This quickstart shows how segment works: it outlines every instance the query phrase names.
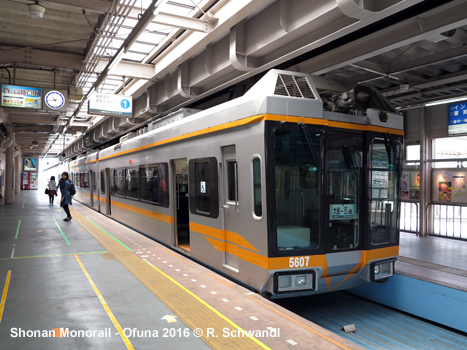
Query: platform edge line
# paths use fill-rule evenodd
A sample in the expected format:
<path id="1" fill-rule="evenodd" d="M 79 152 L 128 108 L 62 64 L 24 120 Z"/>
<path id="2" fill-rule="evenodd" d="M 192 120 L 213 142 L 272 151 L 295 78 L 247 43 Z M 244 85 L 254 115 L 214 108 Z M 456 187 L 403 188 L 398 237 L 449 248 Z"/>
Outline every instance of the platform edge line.
<path id="1" fill-rule="evenodd" d="M 119 323 L 113 314 L 105 300 L 94 283 L 78 256 L 75 253 L 75 257 L 90 284 L 104 308 L 112 322 L 115 327 L 119 333 L 128 350 L 134 349 L 134 348 L 129 339 L 124 335 L 123 330 Z"/>

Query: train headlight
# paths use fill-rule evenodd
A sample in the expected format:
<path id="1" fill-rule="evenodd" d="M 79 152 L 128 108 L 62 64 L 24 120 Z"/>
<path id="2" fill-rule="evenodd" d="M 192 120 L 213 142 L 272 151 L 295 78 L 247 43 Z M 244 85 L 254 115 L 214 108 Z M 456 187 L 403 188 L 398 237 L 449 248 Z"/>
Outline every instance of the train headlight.
<path id="1" fill-rule="evenodd" d="M 296 276 L 295 279 L 295 286 L 302 286 L 306 285 L 306 276 L 304 275 L 300 276 Z"/>
<path id="2" fill-rule="evenodd" d="M 276 272 L 274 275 L 274 289 L 275 293 L 288 292 L 298 291 L 305 290 L 315 290 L 315 275 L 316 275 L 314 270 L 310 270 L 306 271 L 300 271 L 299 274 L 293 271 L 285 272 Z"/>
<path id="3" fill-rule="evenodd" d="M 385 279 L 394 275 L 394 267 L 395 259 L 390 259 L 392 260 L 381 261 L 373 263 L 371 271 L 372 271 L 372 275 L 371 277 L 372 281 L 376 281 L 380 280 Z"/>

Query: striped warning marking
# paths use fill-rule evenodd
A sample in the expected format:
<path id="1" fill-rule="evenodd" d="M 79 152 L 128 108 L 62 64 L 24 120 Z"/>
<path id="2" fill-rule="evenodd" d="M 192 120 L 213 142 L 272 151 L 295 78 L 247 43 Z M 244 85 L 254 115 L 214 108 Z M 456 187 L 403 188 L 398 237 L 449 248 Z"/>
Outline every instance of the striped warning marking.
<path id="1" fill-rule="evenodd" d="M 205 332 L 201 337 L 208 345 L 215 349 L 224 349 L 228 348 L 245 349 L 270 349 L 257 339 L 253 337 L 222 337 L 222 329 L 227 328 L 233 331 L 244 331 L 237 325 L 193 293 L 187 289 L 153 265 L 141 259 L 135 254 L 127 249 L 96 226 L 92 224 L 74 209 L 71 209 L 75 220 L 84 228 L 101 244 L 111 253 L 116 257 L 119 262 L 123 265 L 180 318 L 184 322 L 193 330 L 198 329 L 205 330 L 210 329 L 214 329 L 214 333 L 218 337 L 207 337 Z"/>

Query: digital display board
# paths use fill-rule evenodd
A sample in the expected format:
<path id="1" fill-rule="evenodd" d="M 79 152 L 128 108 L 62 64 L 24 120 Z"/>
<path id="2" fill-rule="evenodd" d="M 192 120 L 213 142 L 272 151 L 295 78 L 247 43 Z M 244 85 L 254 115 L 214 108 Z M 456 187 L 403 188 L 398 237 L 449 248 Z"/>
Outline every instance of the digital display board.
<path id="1" fill-rule="evenodd" d="M 467 101 L 448 105 L 448 134 L 467 134 Z"/>
<path id="2" fill-rule="evenodd" d="M 105 94 L 99 93 L 95 93 L 93 97 L 90 100 L 88 106 L 88 113 L 91 114 L 132 118 L 132 97 L 119 95 Z"/>
<path id="3" fill-rule="evenodd" d="M 42 88 L 37 88 L 11 85 L 1 84 L 1 101 L 0 105 L 3 107 L 27 108 L 34 109 L 42 109 Z"/>

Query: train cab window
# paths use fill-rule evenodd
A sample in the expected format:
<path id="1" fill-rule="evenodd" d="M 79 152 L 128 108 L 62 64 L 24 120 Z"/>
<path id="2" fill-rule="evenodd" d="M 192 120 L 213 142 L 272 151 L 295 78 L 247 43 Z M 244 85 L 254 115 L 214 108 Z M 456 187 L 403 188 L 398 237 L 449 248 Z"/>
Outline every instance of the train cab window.
<path id="1" fill-rule="evenodd" d="M 114 169 L 112 173 L 113 173 L 112 184 L 111 189 L 112 187 L 112 195 L 119 196 L 125 196 L 125 169 Z"/>
<path id="2" fill-rule="evenodd" d="M 263 211 L 262 208 L 262 194 L 261 171 L 261 162 L 259 157 L 254 157 L 252 160 L 252 169 L 253 177 L 252 175 L 253 183 L 253 214 L 255 219 L 261 219 Z"/>
<path id="3" fill-rule="evenodd" d="M 275 214 L 276 226 L 277 248 L 280 251 L 288 251 L 318 249 L 319 245 L 320 205 L 321 199 L 318 173 L 321 168 L 322 139 L 321 134 L 304 125 L 301 129 L 288 130 L 281 127 L 275 131 L 274 140 L 276 215 Z"/>
<path id="4" fill-rule="evenodd" d="M 329 131 L 328 136 L 329 141 L 326 162 L 328 166 L 327 171 L 329 202 L 329 210 L 328 239 L 331 249 L 335 250 L 356 248 L 359 242 L 359 208 L 361 204 L 359 200 L 359 195 L 363 189 L 360 186 L 360 176 L 362 164 L 363 139 L 361 133 L 355 133 L 335 131 Z"/>
<path id="5" fill-rule="evenodd" d="M 158 206 L 167 207 L 169 206 L 168 170 L 168 163 L 161 163 L 159 164 L 149 165 L 140 167 L 141 187 L 141 200 L 146 201 Z"/>
<path id="6" fill-rule="evenodd" d="M 105 194 L 105 179 L 104 170 L 101 170 L 100 173 L 100 190 L 101 194 Z"/>
<path id="7" fill-rule="evenodd" d="M 126 197 L 128 197 L 134 199 L 139 199 L 139 170 L 137 169 L 126 169 L 126 182 L 127 186 L 126 191 Z"/>
<path id="8" fill-rule="evenodd" d="M 214 218 L 218 218 L 219 209 L 218 186 L 218 181 L 217 160 L 213 157 L 208 158 L 189 160 L 189 186 L 190 208 L 191 213 Z"/>
<path id="9" fill-rule="evenodd" d="M 394 243 L 397 238 L 397 219 L 398 215 L 397 211 L 399 198 L 399 188 L 398 179 L 400 155 L 400 151 L 401 147 L 400 143 L 395 141 L 391 138 L 383 139 L 375 138 L 372 143 L 371 152 L 371 193 L 371 243 L 375 245 L 387 243 Z"/>

